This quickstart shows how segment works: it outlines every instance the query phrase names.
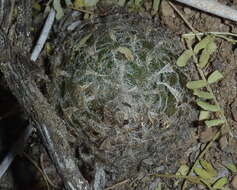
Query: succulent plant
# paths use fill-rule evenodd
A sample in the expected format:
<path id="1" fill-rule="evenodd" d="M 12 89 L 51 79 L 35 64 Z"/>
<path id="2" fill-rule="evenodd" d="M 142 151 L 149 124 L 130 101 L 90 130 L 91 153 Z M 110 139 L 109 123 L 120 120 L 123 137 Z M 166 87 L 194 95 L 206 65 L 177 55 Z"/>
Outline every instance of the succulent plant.
<path id="1" fill-rule="evenodd" d="M 173 117 L 177 111 L 176 104 L 182 102 L 182 96 L 183 90 L 182 85 L 183 75 L 175 66 L 176 59 L 182 49 L 179 41 L 168 31 L 162 27 L 154 24 L 140 16 L 125 13 L 117 15 L 117 14 L 105 17 L 87 25 L 81 30 L 76 30 L 72 32 L 62 42 L 65 52 L 63 62 L 54 73 L 58 73 L 54 77 L 53 81 L 48 87 L 48 91 L 51 97 L 51 101 L 59 107 L 72 126 L 77 130 L 83 131 L 90 140 L 95 143 L 98 149 L 106 152 L 105 156 L 107 160 L 117 166 L 123 168 L 121 165 L 128 167 L 128 163 L 133 162 L 130 166 L 137 162 L 136 159 L 143 159 L 149 152 L 147 142 L 156 139 L 159 135 L 159 130 L 165 126 L 170 124 L 174 121 L 178 123 Z"/>

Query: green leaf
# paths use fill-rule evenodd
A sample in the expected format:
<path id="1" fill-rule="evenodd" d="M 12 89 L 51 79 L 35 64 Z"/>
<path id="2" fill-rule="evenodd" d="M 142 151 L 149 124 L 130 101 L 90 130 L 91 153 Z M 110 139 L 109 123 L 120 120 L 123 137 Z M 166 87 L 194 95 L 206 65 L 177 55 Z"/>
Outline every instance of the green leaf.
<path id="1" fill-rule="evenodd" d="M 212 99 L 215 97 L 208 92 L 202 91 L 195 89 L 193 92 L 193 94 L 201 98 L 208 99 Z"/>
<path id="2" fill-rule="evenodd" d="M 216 71 L 213 72 L 208 78 L 208 83 L 211 84 L 216 82 L 223 78 L 223 76 L 220 72 L 216 70 Z"/>
<path id="3" fill-rule="evenodd" d="M 214 38 L 210 39 L 209 41 L 204 48 L 201 54 L 198 65 L 200 68 L 204 68 L 207 64 L 211 54 L 216 51 L 217 46 L 216 45 L 214 41 Z"/>
<path id="4" fill-rule="evenodd" d="M 210 115 L 209 111 L 200 111 L 199 117 L 199 121 L 205 120 L 209 118 L 210 116 Z"/>
<path id="5" fill-rule="evenodd" d="M 211 127 L 220 125 L 225 123 L 225 120 L 217 119 L 215 120 L 211 120 L 205 121 L 205 124 L 208 126 L 206 127 Z"/>
<path id="6" fill-rule="evenodd" d="M 189 167 L 185 164 L 183 164 L 183 166 L 182 164 L 176 173 L 176 175 L 186 176 L 187 175 L 189 171 Z"/>
<path id="7" fill-rule="evenodd" d="M 180 67 L 183 67 L 187 65 L 188 60 L 192 57 L 193 53 L 193 51 L 191 50 L 185 50 L 178 59 L 176 64 Z"/>
<path id="8" fill-rule="evenodd" d="M 231 171 L 233 173 L 237 173 L 237 168 L 235 164 L 228 164 L 224 166 Z"/>
<path id="9" fill-rule="evenodd" d="M 204 68 L 207 64 L 210 57 L 210 54 L 208 50 L 206 49 L 204 49 L 201 54 L 198 65 L 200 68 Z"/>
<path id="10" fill-rule="evenodd" d="M 124 55 L 129 61 L 133 61 L 134 60 L 134 56 L 132 55 L 132 51 L 126 47 L 120 47 L 116 50 L 119 52 L 123 54 L 124 54 Z"/>
<path id="11" fill-rule="evenodd" d="M 61 0 L 54 0 L 53 2 L 53 6 L 56 11 L 56 19 L 58 20 L 62 18 L 64 14 L 60 1 Z"/>
<path id="12" fill-rule="evenodd" d="M 220 111 L 220 110 L 219 106 L 210 104 L 206 102 L 201 101 L 197 101 L 197 105 L 201 107 L 203 109 L 207 111 L 215 112 Z"/>
<path id="13" fill-rule="evenodd" d="M 200 165 L 209 173 L 214 177 L 218 175 L 217 171 L 215 170 L 211 164 L 212 163 L 210 163 L 203 159 L 200 160 Z"/>
<path id="14" fill-rule="evenodd" d="M 199 176 L 204 179 L 209 179 L 213 178 L 213 175 L 209 173 L 205 170 L 202 168 L 200 168 L 196 167 L 195 169 L 194 167 L 194 172 Z"/>
<path id="15" fill-rule="evenodd" d="M 160 4 L 160 0 L 153 0 L 153 8 L 154 12 L 157 12 L 159 9 Z"/>
<path id="16" fill-rule="evenodd" d="M 201 50 L 207 47 L 210 42 L 214 40 L 215 39 L 211 36 L 209 35 L 207 36 L 200 41 L 194 48 L 194 53 L 196 54 Z"/>
<path id="17" fill-rule="evenodd" d="M 227 177 L 223 177 L 219 179 L 214 183 L 213 188 L 216 189 L 220 189 L 224 187 L 224 184 L 225 186 L 228 182 L 228 181 Z"/>
<path id="18" fill-rule="evenodd" d="M 206 81 L 202 80 L 199 80 L 195 81 L 191 81 L 186 84 L 186 87 L 190 89 L 197 89 L 205 87 L 207 85 Z"/>

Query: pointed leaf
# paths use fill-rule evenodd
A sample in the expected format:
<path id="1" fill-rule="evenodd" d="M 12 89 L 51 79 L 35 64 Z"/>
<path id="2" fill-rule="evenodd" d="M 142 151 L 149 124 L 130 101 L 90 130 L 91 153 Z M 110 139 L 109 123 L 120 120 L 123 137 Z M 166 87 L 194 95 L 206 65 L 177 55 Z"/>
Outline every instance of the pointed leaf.
<path id="1" fill-rule="evenodd" d="M 180 67 L 183 67 L 187 65 L 188 60 L 192 57 L 193 53 L 193 51 L 191 50 L 185 50 L 178 59 L 176 64 Z"/>
<path id="2" fill-rule="evenodd" d="M 209 35 L 207 36 L 200 41 L 194 48 L 194 53 L 196 54 L 202 49 L 206 48 L 207 46 L 210 42 L 211 41 L 213 40 L 213 37 Z"/>
<path id="3" fill-rule="evenodd" d="M 134 56 L 132 55 L 132 51 L 126 47 L 120 47 L 116 50 L 118 51 L 123 54 L 124 54 L 124 55 L 129 61 L 133 61 L 134 60 Z"/>
<path id="4" fill-rule="evenodd" d="M 213 99 L 214 97 L 214 96 L 207 92 L 198 90 L 195 89 L 193 93 L 195 95 L 201 98 L 208 99 Z"/>
<path id="5" fill-rule="evenodd" d="M 219 179 L 214 183 L 213 188 L 215 189 L 219 189 L 224 188 L 222 187 L 228 183 L 228 181 L 227 177 L 223 177 Z"/>
<path id="6" fill-rule="evenodd" d="M 197 101 L 198 106 L 199 106 L 203 109 L 207 111 L 215 112 L 220 111 L 220 110 L 219 106 L 210 104 L 202 101 Z"/>
<path id="7" fill-rule="evenodd" d="M 211 84 L 216 82 L 223 78 L 223 76 L 220 72 L 216 70 L 216 71 L 213 72 L 208 78 L 208 83 Z"/>
<path id="8" fill-rule="evenodd" d="M 209 111 L 200 111 L 199 117 L 199 121 L 205 120 L 209 118 L 210 116 L 210 115 Z"/>
<path id="9" fill-rule="evenodd" d="M 191 81 L 186 84 L 186 87 L 190 89 L 197 89 L 205 87 L 207 85 L 206 81 L 202 80 L 199 80 L 195 81 Z"/>
<path id="10" fill-rule="evenodd" d="M 194 167 L 194 172 L 199 176 L 204 179 L 209 179 L 213 178 L 213 175 L 209 173 L 205 170 L 201 168 L 196 167 L 195 169 Z"/>
<path id="11" fill-rule="evenodd" d="M 217 171 L 215 170 L 211 164 L 212 163 L 210 163 L 203 159 L 200 160 L 200 165 L 209 173 L 214 177 L 218 175 Z"/>
<path id="12" fill-rule="evenodd" d="M 217 119 L 215 120 L 211 120 L 205 121 L 206 126 L 209 127 L 217 126 L 225 123 L 225 120 Z"/>

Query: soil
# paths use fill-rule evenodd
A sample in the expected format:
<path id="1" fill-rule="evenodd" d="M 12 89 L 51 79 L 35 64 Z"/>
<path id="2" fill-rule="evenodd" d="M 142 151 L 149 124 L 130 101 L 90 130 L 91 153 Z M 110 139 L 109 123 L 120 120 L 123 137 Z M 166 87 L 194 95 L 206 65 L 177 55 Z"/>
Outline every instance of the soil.
<path id="1" fill-rule="evenodd" d="M 135 164 L 131 160 L 131 167 L 129 167 L 122 162 L 116 161 L 120 164 L 121 170 L 118 170 L 119 165 L 106 165 L 103 159 L 99 161 L 95 156 L 93 147 L 88 147 L 88 144 L 78 141 L 76 132 L 72 130 L 68 139 L 75 151 L 75 155 L 83 164 L 79 163 L 79 166 L 85 178 L 92 183 L 95 181 L 94 176 L 95 174 L 103 183 L 97 186 L 96 190 L 109 189 L 121 190 L 134 189 L 146 189 L 153 190 L 157 189 L 158 184 L 162 184 L 162 189 L 167 190 L 172 189 L 180 189 L 180 184 L 177 179 L 159 178 L 148 174 L 159 173 L 175 173 L 182 164 L 192 165 L 203 144 L 211 140 L 217 130 L 203 127 L 201 123 L 195 121 L 197 117 L 193 98 L 188 103 L 191 105 L 193 113 L 193 120 L 187 121 L 180 123 L 174 128 L 170 127 L 156 139 L 153 145 L 150 145 L 150 154 L 145 155 Z M 221 175 L 227 174 L 229 182 L 228 187 L 231 189 L 236 189 L 236 177 L 222 166 L 229 163 L 237 164 L 237 76 L 237 53 L 236 46 L 228 42 L 221 40 L 217 40 L 218 51 L 211 58 L 211 63 L 206 72 L 209 72 L 217 69 L 223 73 L 224 77 L 214 88 L 214 92 L 220 104 L 224 109 L 232 134 L 227 131 L 223 131 L 221 136 L 210 149 L 204 158 L 212 163 Z M 12 166 L 12 170 L 8 172 L 0 181 L 0 189 L 47 189 L 45 183 L 39 170 L 32 166 L 34 162 L 44 169 L 52 181 L 55 186 L 62 187 L 61 182 L 57 176 L 54 166 L 48 158 L 39 138 L 37 133 L 33 134 L 25 151 L 26 155 L 20 155 L 15 161 Z M 201 32 L 237 32 L 236 23 L 204 13 L 180 4 L 174 4 L 177 8 L 194 28 Z M 0 125 L 1 134 L 8 135 L 10 128 L 9 126 L 14 127 L 18 122 L 17 127 L 22 129 L 25 125 L 24 113 L 21 112 L 17 103 L 5 85 L 1 83 L 0 104 L 5 106 L 1 106 L 0 111 Z M 145 11 L 140 14 L 151 19 L 155 22 L 161 22 L 162 25 L 170 30 L 175 35 L 179 37 L 183 34 L 191 32 L 188 27 L 167 1 L 162 1 L 158 15 L 150 16 L 151 8 L 151 2 L 147 0 L 144 6 Z M 1 141 L 0 146 L 0 159 L 2 159 L 17 135 L 10 134 L 11 142 Z M 237 8 L 237 1 L 226 0 L 219 1 L 229 6 Z M 191 185 L 189 189 L 196 190 L 205 188 L 199 185 Z M 198 75 L 192 67 L 190 78 L 196 79 Z M 47 60 L 48 52 L 46 50 L 42 53 L 43 61 Z M 19 183 L 19 175 L 31 176 L 23 179 Z M 51 43 L 56 36 L 52 35 L 50 39 Z M 32 158 L 35 162 L 29 161 L 28 157 Z M 105 142 L 104 146 L 110 146 Z M 40 18 L 38 22 L 43 22 Z"/>

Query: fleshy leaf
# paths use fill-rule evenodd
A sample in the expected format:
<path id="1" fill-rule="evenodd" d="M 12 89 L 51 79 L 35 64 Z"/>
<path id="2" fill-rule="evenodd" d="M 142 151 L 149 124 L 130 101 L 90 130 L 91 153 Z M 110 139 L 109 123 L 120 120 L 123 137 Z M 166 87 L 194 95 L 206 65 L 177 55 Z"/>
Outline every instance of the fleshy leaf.
<path id="1" fill-rule="evenodd" d="M 199 117 L 199 121 L 205 120 L 209 118 L 210 116 L 210 115 L 209 111 L 200 111 Z"/>
<path id="2" fill-rule="evenodd" d="M 209 35 L 207 36 L 200 41 L 194 48 L 194 53 L 196 54 L 202 49 L 206 48 L 211 41 L 213 41 L 213 37 Z"/>
<path id="3" fill-rule="evenodd" d="M 212 163 L 210 163 L 203 159 L 200 160 L 200 165 L 209 173 L 212 175 L 213 175 L 213 177 L 217 176 L 218 174 L 216 170 L 215 170 L 211 164 Z"/>
<path id="4" fill-rule="evenodd" d="M 185 50 L 180 56 L 177 61 L 177 65 L 180 67 L 183 67 L 187 65 L 188 60 L 192 57 L 193 53 L 193 51 L 191 50 Z"/>
<path id="5" fill-rule="evenodd" d="M 211 127 L 220 125 L 225 123 L 225 120 L 217 119 L 215 120 L 211 120 L 205 121 L 205 124 L 208 126 L 206 127 Z"/>
<path id="6" fill-rule="evenodd" d="M 193 93 L 195 95 L 201 98 L 208 99 L 213 99 L 214 97 L 214 96 L 207 92 L 203 91 L 202 91 L 195 89 Z"/>
<path id="7" fill-rule="evenodd" d="M 207 83 L 205 82 L 207 81 L 202 80 L 198 80 L 196 81 L 191 81 L 186 84 L 186 87 L 190 89 L 197 89 L 205 87 Z"/>
<path id="8" fill-rule="evenodd" d="M 199 176 L 204 179 L 209 179 L 213 178 L 213 175 L 209 173 L 205 170 L 202 168 L 200 168 L 196 167 L 195 169 L 194 167 L 194 172 Z"/>
<path id="9" fill-rule="evenodd" d="M 223 76 L 220 72 L 216 70 L 216 71 L 213 72 L 208 78 L 208 83 L 211 84 L 216 82 L 223 78 Z"/>
<path id="10" fill-rule="evenodd" d="M 132 55 L 132 51 L 126 47 L 120 47 L 116 50 L 118 51 L 123 54 L 124 54 L 124 55 L 129 61 L 133 61 L 134 60 L 134 56 Z"/>
<path id="11" fill-rule="evenodd" d="M 197 105 L 201 107 L 203 109 L 207 111 L 216 112 L 220 110 L 219 106 L 210 104 L 206 102 L 201 101 L 197 101 Z"/>
<path id="12" fill-rule="evenodd" d="M 228 181 L 227 177 L 223 177 L 219 179 L 214 183 L 213 188 L 216 189 L 222 189 L 224 185 L 225 185 L 229 182 Z"/>

